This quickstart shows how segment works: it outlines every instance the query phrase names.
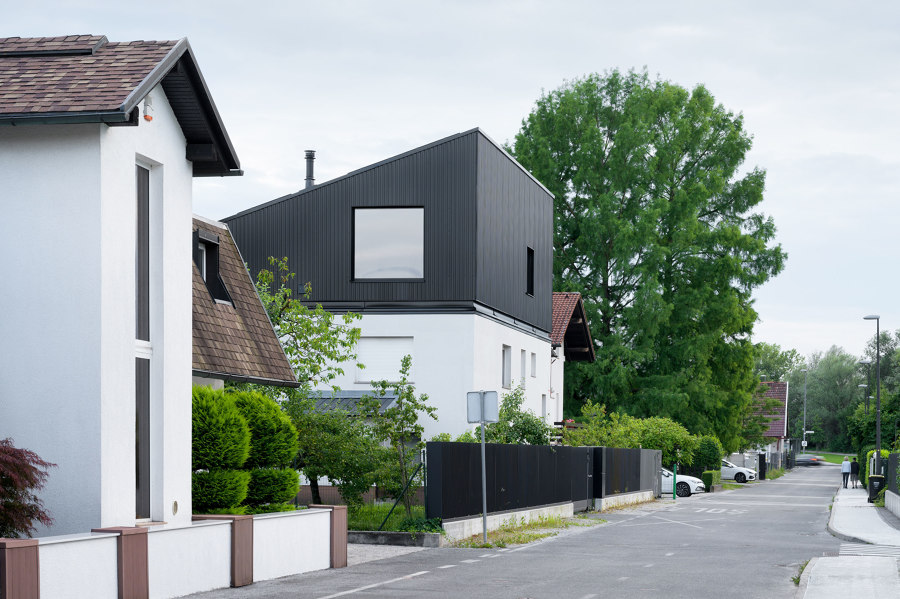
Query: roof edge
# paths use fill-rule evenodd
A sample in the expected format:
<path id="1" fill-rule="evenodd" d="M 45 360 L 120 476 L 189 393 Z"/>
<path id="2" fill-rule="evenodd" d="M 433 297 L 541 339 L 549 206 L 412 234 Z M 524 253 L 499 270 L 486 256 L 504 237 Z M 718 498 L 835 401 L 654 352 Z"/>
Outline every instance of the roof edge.
<path id="1" fill-rule="evenodd" d="M 199 377 L 225 380 L 229 380 L 235 382 L 245 382 L 270 386 L 289 387 L 301 387 L 300 383 L 293 381 L 285 381 L 278 379 L 272 379 L 227 373 L 197 369 L 192 369 L 192 374 Z"/>

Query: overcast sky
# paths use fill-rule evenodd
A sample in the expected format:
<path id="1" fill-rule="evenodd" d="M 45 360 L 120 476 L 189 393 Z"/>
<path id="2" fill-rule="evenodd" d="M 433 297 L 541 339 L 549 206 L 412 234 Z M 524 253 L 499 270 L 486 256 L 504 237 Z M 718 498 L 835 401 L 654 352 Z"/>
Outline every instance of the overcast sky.
<path id="1" fill-rule="evenodd" d="M 0 1 L 0 36 L 45 36 L 69 34 L 104 34 L 112 41 L 188 38 L 245 170 L 243 178 L 195 179 L 194 212 L 218 219 L 302 188 L 305 175 L 303 149 L 317 149 L 316 180 L 321 182 L 445 136 L 478 126 L 500 143 L 511 140 L 541 92 L 591 72 L 646 67 L 649 72 L 688 88 L 702 82 L 727 109 L 742 113 L 755 142 L 746 167 L 760 166 L 769 172 L 762 211 L 773 216 L 788 259 L 785 271 L 754 294 L 760 318 L 754 338 L 808 353 L 837 345 L 858 356 L 875 327 L 861 318 L 879 312 L 883 329 L 900 329 L 898 258 L 900 254 L 900 9 L 896 3 L 806 2 L 648 1 L 366 1 L 260 1 L 46 2 Z"/>

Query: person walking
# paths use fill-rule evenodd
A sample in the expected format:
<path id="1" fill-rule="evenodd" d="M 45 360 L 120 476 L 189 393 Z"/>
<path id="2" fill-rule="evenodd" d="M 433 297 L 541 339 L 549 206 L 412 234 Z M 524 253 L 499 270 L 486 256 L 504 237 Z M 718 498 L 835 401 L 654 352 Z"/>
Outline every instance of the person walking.
<path id="1" fill-rule="evenodd" d="M 848 481 L 851 471 L 851 463 L 846 455 L 841 465 L 841 469 L 843 481 L 843 488 L 847 489 L 848 485 Z"/>
<path id="2" fill-rule="evenodd" d="M 850 474 L 850 479 L 852 483 L 853 488 L 858 488 L 858 478 L 860 466 L 855 456 L 850 466 L 851 467 Z"/>

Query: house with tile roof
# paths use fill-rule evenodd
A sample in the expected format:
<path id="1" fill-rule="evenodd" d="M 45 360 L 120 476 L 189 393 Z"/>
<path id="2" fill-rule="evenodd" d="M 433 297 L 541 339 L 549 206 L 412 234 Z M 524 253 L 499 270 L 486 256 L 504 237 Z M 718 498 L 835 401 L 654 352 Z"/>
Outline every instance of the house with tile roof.
<path id="1" fill-rule="evenodd" d="M 564 363 L 569 362 L 593 362 L 595 358 L 595 351 L 581 294 L 577 292 L 554 292 L 552 298 L 552 321 L 551 342 L 553 350 L 551 354 L 551 379 L 550 394 L 556 422 L 561 421 L 563 416 L 563 403 Z"/>
<path id="2" fill-rule="evenodd" d="M 475 128 L 425 145 L 320 184 L 314 184 L 311 152 L 307 152 L 307 187 L 222 220 L 228 224 L 253 274 L 268 266 L 268 256 L 287 256 L 298 297 L 305 283 L 311 283 L 310 300 L 335 313 L 350 311 L 361 313 L 362 337 L 357 348 L 363 368 L 349 367 L 334 383 L 346 392 L 371 392 L 373 380 L 397 380 L 402 356 L 412 355 L 411 379 L 418 393 L 427 393 L 439 419 L 423 421 L 426 439 L 443 432 L 456 435 L 468 429 L 466 392 L 492 389 L 506 394 L 522 383 L 525 393 L 524 407 L 552 422 L 561 416 L 551 400 L 551 378 L 553 199 L 549 191 L 481 130 Z"/>
<path id="3" fill-rule="evenodd" d="M 762 391 L 755 400 L 762 406 L 772 399 L 777 407 L 772 411 L 764 411 L 761 407 L 756 410 L 756 414 L 761 414 L 768 418 L 768 427 L 763 436 L 767 441 L 766 445 L 758 449 L 768 454 L 775 453 L 782 453 L 786 450 L 785 443 L 788 438 L 787 410 L 788 406 L 788 381 L 765 381 L 760 384 L 764 387 Z"/>
<path id="4" fill-rule="evenodd" d="M 192 248 L 192 177 L 241 175 L 240 164 L 187 40 L 112 42 L 102 35 L 79 36 L 0 39 L 0 194 L 5 208 L 0 224 L 0 249 L 3 253 L 2 278 L 15 284 L 0 285 L 0 356 L 0 433 L 55 464 L 41 498 L 56 523 L 40 534 L 59 534 L 152 521 L 188 526 L 191 522 L 191 374 L 220 379 L 227 374 L 293 382 L 292 374 L 226 231 L 196 219 Z M 193 262 L 198 233 L 216 253 L 227 301 L 219 301 Z M 267 340 L 257 335 L 268 327 Z"/>

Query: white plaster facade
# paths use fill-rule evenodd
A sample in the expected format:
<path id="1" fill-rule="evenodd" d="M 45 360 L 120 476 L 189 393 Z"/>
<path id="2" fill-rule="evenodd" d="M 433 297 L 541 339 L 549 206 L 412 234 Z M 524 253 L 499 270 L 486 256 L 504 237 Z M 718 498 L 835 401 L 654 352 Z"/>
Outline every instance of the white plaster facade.
<path id="1" fill-rule="evenodd" d="M 561 417 L 561 403 L 551 403 L 551 347 L 549 338 L 544 339 L 478 313 L 456 314 L 364 314 L 356 324 L 361 330 L 368 355 L 377 354 L 380 343 L 387 354 L 395 355 L 398 347 L 411 347 L 412 365 L 411 379 L 418 394 L 425 393 L 429 395 L 429 405 L 436 407 L 438 420 L 422 418 L 425 440 L 444 432 L 455 436 L 474 427 L 467 422 L 466 392 L 476 390 L 495 390 L 504 395 L 524 379 L 525 401 L 523 408 L 544 417 L 549 424 Z M 342 390 L 371 390 L 371 380 L 398 374 L 400 366 L 398 358 L 394 370 L 384 370 L 382 365 L 357 371 L 353 366 L 344 366 L 345 374 L 334 381 Z M 511 348 L 511 389 L 503 387 L 503 345 Z M 522 372 L 522 351 L 526 355 Z M 535 368 L 532 376 L 532 353 Z M 360 358 L 367 367 L 365 356 Z"/>
<path id="2" fill-rule="evenodd" d="M 0 126 L 0 196 L 5 214 L 0 221 L 0 277 L 5 281 L 0 290 L 0 438 L 12 437 L 16 446 L 32 450 L 55 465 L 41 497 L 56 523 L 38 535 L 66 533 L 135 523 L 135 357 L 151 358 L 151 482 L 151 519 L 189 526 L 191 515 L 191 206 L 192 164 L 185 159 L 185 138 L 160 86 L 152 91 L 153 121 L 139 120 L 139 126 L 116 127 L 99 124 Z M 135 342 L 135 299 L 136 193 L 135 164 L 150 168 L 150 344 Z"/>

